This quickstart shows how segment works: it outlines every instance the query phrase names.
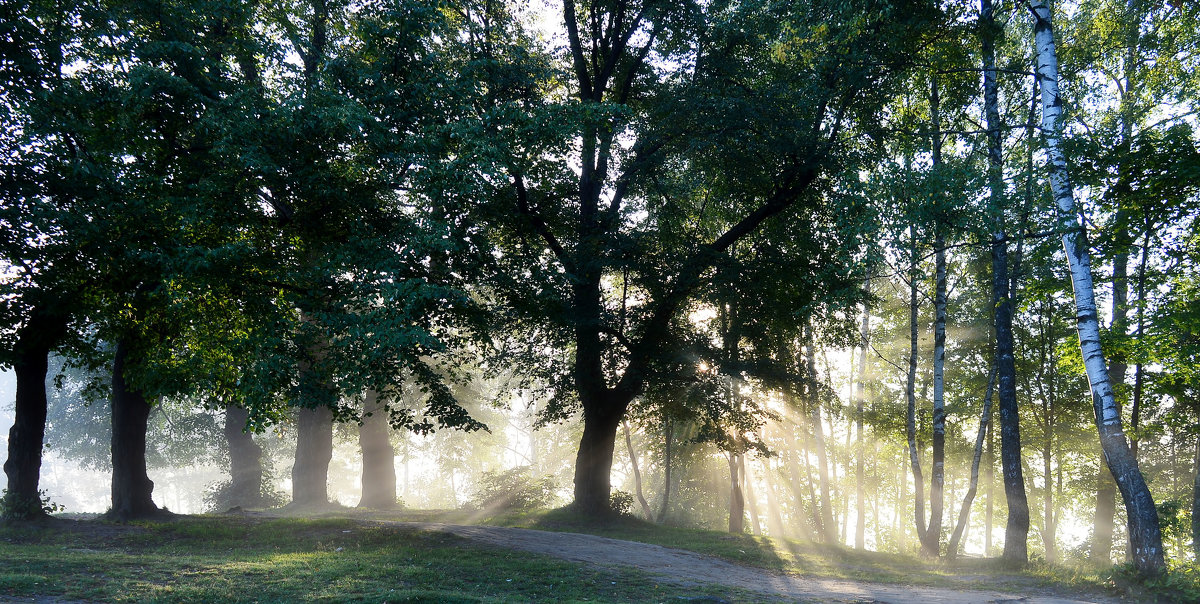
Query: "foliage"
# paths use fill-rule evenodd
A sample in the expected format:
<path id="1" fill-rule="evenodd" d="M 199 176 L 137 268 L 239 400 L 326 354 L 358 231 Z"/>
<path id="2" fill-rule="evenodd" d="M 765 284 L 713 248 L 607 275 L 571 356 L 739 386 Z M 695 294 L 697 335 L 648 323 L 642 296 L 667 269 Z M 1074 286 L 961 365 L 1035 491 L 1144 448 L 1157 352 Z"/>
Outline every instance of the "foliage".
<path id="1" fill-rule="evenodd" d="M 231 509 L 235 504 L 240 505 L 245 503 L 245 498 L 237 499 L 238 494 L 232 492 L 232 480 L 222 480 L 208 485 L 203 496 L 203 502 L 205 510 L 210 513 L 219 513 Z M 283 506 L 289 501 L 288 494 L 275 488 L 270 472 L 264 471 L 263 478 L 255 507 L 276 508 Z"/>
<path id="2" fill-rule="evenodd" d="M 1178 604 L 1200 601 L 1200 565 L 1194 562 L 1170 563 L 1167 572 L 1164 576 L 1147 579 L 1139 574 L 1136 568 L 1130 563 L 1115 566 L 1103 577 L 1106 584 L 1141 601 L 1149 601 Z"/>
<path id="3" fill-rule="evenodd" d="M 635 517 L 634 504 L 635 500 L 633 494 L 623 490 L 615 489 L 610 496 L 610 506 L 613 514 L 626 517 Z"/>
<path id="4" fill-rule="evenodd" d="M 479 480 L 471 500 L 472 505 L 487 512 L 500 511 L 525 511 L 546 508 L 552 505 L 557 498 L 556 487 L 551 476 L 535 478 L 531 466 L 519 466 L 511 469 L 484 472 Z"/>
<path id="5" fill-rule="evenodd" d="M 43 491 L 39 491 L 37 501 L 19 501 L 15 494 L 11 494 L 5 489 L 0 496 L 0 520 L 25 520 L 38 518 L 63 511 L 63 507 L 53 502 Z"/>

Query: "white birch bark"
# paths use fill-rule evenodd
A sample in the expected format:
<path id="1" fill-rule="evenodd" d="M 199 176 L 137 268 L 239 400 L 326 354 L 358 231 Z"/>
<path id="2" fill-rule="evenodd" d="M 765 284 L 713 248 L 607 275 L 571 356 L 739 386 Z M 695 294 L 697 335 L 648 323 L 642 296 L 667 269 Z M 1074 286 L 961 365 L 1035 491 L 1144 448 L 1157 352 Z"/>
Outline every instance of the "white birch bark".
<path id="1" fill-rule="evenodd" d="M 1065 155 L 1062 149 L 1062 101 L 1059 93 L 1058 66 L 1050 9 L 1046 0 L 1034 0 L 1028 5 L 1035 18 L 1034 31 L 1043 114 L 1042 128 L 1048 159 L 1048 178 L 1059 213 L 1064 246 L 1072 277 L 1076 310 L 1076 322 L 1082 355 L 1093 399 L 1094 411 L 1105 459 L 1122 495 L 1126 507 L 1133 560 L 1139 571 L 1146 575 L 1157 575 L 1166 572 L 1157 515 L 1151 495 L 1129 447 L 1122 426 L 1120 409 L 1114 396 L 1104 355 L 1101 347 L 1099 326 L 1083 212 L 1076 208 Z"/>

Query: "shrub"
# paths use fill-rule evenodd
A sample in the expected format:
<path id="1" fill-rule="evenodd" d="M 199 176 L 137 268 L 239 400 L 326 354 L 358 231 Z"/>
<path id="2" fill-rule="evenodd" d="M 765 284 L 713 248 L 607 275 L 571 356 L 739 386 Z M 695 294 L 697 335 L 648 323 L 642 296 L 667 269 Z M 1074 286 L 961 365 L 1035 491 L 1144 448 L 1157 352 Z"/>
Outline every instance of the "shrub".
<path id="1" fill-rule="evenodd" d="M 1116 565 L 1104 578 L 1108 585 L 1138 600 L 1168 603 L 1189 603 L 1200 602 L 1200 564 L 1193 562 L 1182 562 L 1168 561 L 1168 572 L 1160 577 L 1144 578 L 1139 575 L 1133 564 Z"/>
<path id="2" fill-rule="evenodd" d="M 51 501 L 44 491 L 39 491 L 37 499 L 33 500 L 21 500 L 5 489 L 0 499 L 0 520 L 26 520 L 63 511 L 65 509 L 60 505 Z"/>
<path id="3" fill-rule="evenodd" d="M 533 478 L 530 466 L 520 466 L 507 470 L 483 472 L 471 501 L 472 506 L 491 511 L 525 511 L 550 507 L 556 499 L 555 492 L 556 487 L 551 476 Z"/>
<path id="4" fill-rule="evenodd" d="M 628 492 L 620 490 L 614 490 L 610 497 L 610 508 L 614 514 L 621 516 L 633 517 L 633 512 L 634 496 Z"/>
<path id="5" fill-rule="evenodd" d="M 287 503 L 288 499 L 286 494 L 274 488 L 272 479 L 268 472 L 264 472 L 259 495 L 255 497 L 246 497 L 233 492 L 232 480 L 224 480 L 209 484 L 205 491 L 203 498 L 205 510 L 209 512 L 217 513 L 225 511 L 235 506 L 243 506 L 269 508 L 279 507 Z"/>

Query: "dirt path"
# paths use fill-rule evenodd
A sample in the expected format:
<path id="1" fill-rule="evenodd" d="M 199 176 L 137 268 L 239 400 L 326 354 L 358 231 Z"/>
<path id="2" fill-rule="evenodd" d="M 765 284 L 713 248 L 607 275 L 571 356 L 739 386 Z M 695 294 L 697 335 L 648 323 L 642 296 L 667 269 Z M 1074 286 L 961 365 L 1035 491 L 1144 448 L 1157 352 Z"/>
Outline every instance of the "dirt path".
<path id="1" fill-rule="evenodd" d="M 692 552 L 654 545 L 582 534 L 487 526 L 475 526 L 429 523 L 384 521 L 383 524 L 450 533 L 479 543 L 531 552 L 598 566 L 631 567 L 652 575 L 661 581 L 684 586 L 715 584 L 742 589 L 785 600 L 868 603 L 917 604 L 969 604 L 992 603 L 1051 604 L 1082 604 L 1090 602 L 1111 602 L 1106 599 L 1074 599 L 1045 594 L 1031 588 L 1028 593 L 1015 594 L 992 591 L 871 583 L 837 579 L 807 578 L 743 566 Z"/>

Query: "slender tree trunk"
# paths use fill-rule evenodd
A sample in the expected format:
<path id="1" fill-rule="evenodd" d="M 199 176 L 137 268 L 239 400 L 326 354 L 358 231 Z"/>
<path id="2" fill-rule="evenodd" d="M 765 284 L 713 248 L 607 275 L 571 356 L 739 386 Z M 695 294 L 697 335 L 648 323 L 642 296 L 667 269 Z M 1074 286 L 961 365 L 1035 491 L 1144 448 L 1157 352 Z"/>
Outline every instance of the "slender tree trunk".
<path id="1" fill-rule="evenodd" d="M 1055 517 L 1054 510 L 1052 467 L 1052 432 L 1050 432 L 1043 444 L 1043 471 L 1045 488 L 1043 530 L 1043 537 L 1046 562 L 1053 564 L 1057 562 Z M 1047 429 L 1052 431 L 1053 427 L 1051 422 L 1047 422 Z"/>
<path id="2" fill-rule="evenodd" d="M 645 518 L 649 521 L 653 521 L 653 514 L 644 496 L 642 482 L 636 454 L 632 444 L 631 436 L 628 423 L 623 421 L 622 426 L 626 445 L 635 481 L 635 493 Z"/>
<path id="3" fill-rule="evenodd" d="M 863 433 L 864 429 L 864 411 L 865 399 L 864 386 L 869 335 L 870 311 L 865 307 L 860 332 L 860 356 L 857 370 L 856 391 L 855 395 L 856 403 L 857 446 L 856 463 L 856 507 L 858 514 L 855 535 L 855 547 L 860 550 L 865 548 L 865 529 L 864 486 L 864 468 L 865 442 Z"/>
<path id="4" fill-rule="evenodd" d="M 1022 564 L 1028 561 L 1027 542 L 1029 526 L 1029 514 L 1021 463 L 1019 416 L 1016 398 L 1015 367 L 1013 349 L 1011 285 L 1008 272 L 1008 254 L 1002 201 L 1004 192 L 1001 147 L 1001 125 L 998 108 L 998 88 L 995 64 L 994 39 L 996 28 L 991 0 L 981 0 L 981 38 L 983 54 L 985 113 L 988 129 L 989 182 L 993 213 L 993 229 L 992 254 L 994 314 L 996 345 L 997 388 L 1001 438 L 1001 459 L 1008 510 L 1008 518 L 1003 556 L 1005 560 Z"/>
<path id="5" fill-rule="evenodd" d="M 314 408 L 301 408 L 297 410 L 296 420 L 297 428 L 297 444 L 295 460 L 292 470 L 293 492 L 293 505 L 323 505 L 328 503 L 328 470 L 332 455 L 333 418 L 331 409 L 325 406 L 319 406 Z"/>
<path id="6" fill-rule="evenodd" d="M 848 491 L 849 485 L 849 462 L 851 453 L 852 435 L 852 430 L 853 426 L 852 419 L 848 417 L 847 428 L 844 464 L 844 469 L 840 483 L 842 486 L 840 490 L 841 499 L 841 532 L 840 543 L 847 545 L 850 520 L 849 507 L 850 499 Z"/>
<path id="7" fill-rule="evenodd" d="M 229 506 L 234 507 L 250 508 L 263 506 L 262 489 L 263 475 L 262 450 L 246 430 L 249 417 L 248 411 L 236 405 L 228 405 L 225 409 L 223 432 L 229 453 L 229 469 L 231 480 Z"/>
<path id="8" fill-rule="evenodd" d="M 994 421 L 989 421 L 987 429 L 987 479 L 985 515 L 985 540 L 984 557 L 992 557 L 992 540 L 994 524 L 994 506 L 993 502 L 994 486 L 994 468 L 995 464 L 994 445 Z"/>
<path id="9" fill-rule="evenodd" d="M 945 461 L 945 426 L 944 379 L 947 302 L 947 269 L 945 227 L 941 222 L 940 211 L 935 221 L 935 307 L 933 367 L 932 463 L 930 481 L 930 515 L 926 540 L 922 543 L 925 555 L 936 557 L 940 554 L 940 540 L 944 509 Z M 931 93 L 930 102 L 933 133 L 932 149 L 934 170 L 940 169 L 942 162 L 942 156 L 939 87 L 936 76 L 931 82 Z"/>
<path id="10" fill-rule="evenodd" d="M 39 517 L 44 515 L 39 494 L 39 484 L 47 411 L 46 381 L 50 352 L 65 333 L 67 323 L 65 317 L 54 316 L 35 306 L 26 323 L 19 331 L 13 346 L 13 365 L 16 381 L 14 408 L 14 422 L 9 432 L 8 455 L 3 467 L 7 477 L 7 504 L 13 517 Z"/>
<path id="11" fill-rule="evenodd" d="M 836 526 L 833 519 L 833 513 L 830 495 L 830 482 L 823 428 L 821 417 L 821 407 L 815 362 L 815 339 L 810 325 L 807 335 L 806 350 L 807 373 L 809 380 L 808 390 L 809 396 L 808 402 L 813 432 L 813 443 L 816 449 L 821 492 L 819 510 L 820 518 L 817 531 L 824 543 L 836 543 Z"/>
<path id="12" fill-rule="evenodd" d="M 745 514 L 743 493 L 741 489 L 739 473 L 740 464 L 738 460 L 739 454 L 728 451 L 726 455 L 730 474 L 730 487 L 729 520 L 728 529 L 730 533 L 741 535 L 744 531 L 744 518 Z"/>
<path id="13" fill-rule="evenodd" d="M 390 428 L 386 405 L 380 398 L 379 393 L 372 390 L 366 393 L 363 418 L 359 430 L 359 441 L 361 452 L 363 469 L 361 485 L 361 497 L 357 507 L 379 509 L 393 509 L 397 507 L 397 484 L 395 462 L 395 452 L 390 440 Z"/>
<path id="14" fill-rule="evenodd" d="M 992 401 L 996 372 L 994 364 L 990 371 L 974 449 L 972 461 L 969 486 L 963 500 L 957 523 L 950 539 L 946 553 L 947 558 L 951 560 L 956 558 L 969 521 L 971 507 L 978 488 L 979 470 L 982 457 L 985 439 L 990 432 Z M 990 523 L 986 527 L 990 532 Z M 987 555 L 987 546 L 985 546 L 985 555 Z"/>
<path id="15" fill-rule="evenodd" d="M 1193 479 L 1191 526 L 1192 545 L 1194 558 L 1200 561 L 1200 438 L 1198 438 L 1195 446 L 1194 467 L 1195 473 Z"/>
<path id="16" fill-rule="evenodd" d="M 673 423 L 671 418 L 664 414 L 663 424 L 664 442 L 664 458 L 663 462 L 664 472 L 664 481 L 663 494 L 657 521 L 660 524 L 664 523 L 669 507 L 669 500 L 672 484 L 671 476 L 672 458 Z"/>
<path id="17" fill-rule="evenodd" d="M 907 414 L 906 432 L 909 452 L 909 462 L 914 480 L 914 522 L 918 539 L 923 552 L 928 553 L 930 549 L 925 521 L 924 504 L 924 479 L 920 465 L 916 436 L 916 399 L 915 386 L 919 345 L 918 336 L 918 293 L 917 252 L 915 227 L 910 227 L 912 231 L 910 251 L 911 259 L 909 279 L 910 296 L 909 307 L 909 331 L 910 351 L 906 386 Z"/>
<path id="18" fill-rule="evenodd" d="M 117 341 L 113 365 L 111 407 L 112 423 L 111 449 L 112 455 L 112 506 L 108 516 L 121 521 L 157 515 L 161 511 L 152 501 L 153 483 L 148 477 L 146 458 L 146 437 L 151 406 L 140 389 L 130 386 L 127 381 L 126 372 L 132 345 L 127 339 Z"/>
<path id="19" fill-rule="evenodd" d="M 927 538 L 923 543 L 925 554 L 935 557 L 939 555 L 941 530 L 943 522 L 945 467 L 945 427 L 944 382 L 946 311 L 946 269 L 945 242 L 939 226 L 939 233 L 935 241 L 936 251 L 936 279 L 934 345 L 934 383 L 932 429 L 932 462 L 930 492 L 930 516 L 927 531 Z"/>
<path id="20" fill-rule="evenodd" d="M 908 470 L 907 466 L 909 457 L 901 455 L 901 471 L 899 483 L 899 495 L 897 499 L 896 514 L 896 520 L 903 519 L 907 502 Z M 906 533 L 903 523 L 893 522 L 895 532 L 897 536 L 898 550 L 905 551 L 907 542 Z"/>
<path id="21" fill-rule="evenodd" d="M 1157 576 L 1165 572 L 1165 563 L 1157 512 L 1150 492 L 1130 450 L 1123 430 L 1120 411 L 1112 390 L 1100 340 L 1099 327 L 1090 266 L 1090 256 L 1084 223 L 1079 222 L 1080 213 L 1076 209 L 1065 156 L 1060 144 L 1062 103 L 1058 88 L 1058 65 L 1050 9 L 1045 0 L 1035 0 L 1029 5 L 1035 17 L 1035 41 L 1038 57 L 1038 76 L 1042 88 L 1043 130 L 1049 162 L 1049 177 L 1052 193 L 1059 208 L 1063 242 L 1071 271 L 1075 294 L 1077 327 L 1083 359 L 1092 393 L 1094 412 L 1105 459 L 1116 482 L 1126 508 L 1130 541 L 1135 566 L 1144 576 Z"/>
<path id="22" fill-rule="evenodd" d="M 761 536 L 762 532 L 758 509 L 757 499 L 755 493 L 753 482 L 747 470 L 745 459 L 745 453 L 738 455 L 739 469 L 741 480 L 742 488 L 745 498 L 747 511 L 749 512 L 752 535 Z"/>

